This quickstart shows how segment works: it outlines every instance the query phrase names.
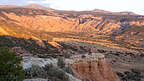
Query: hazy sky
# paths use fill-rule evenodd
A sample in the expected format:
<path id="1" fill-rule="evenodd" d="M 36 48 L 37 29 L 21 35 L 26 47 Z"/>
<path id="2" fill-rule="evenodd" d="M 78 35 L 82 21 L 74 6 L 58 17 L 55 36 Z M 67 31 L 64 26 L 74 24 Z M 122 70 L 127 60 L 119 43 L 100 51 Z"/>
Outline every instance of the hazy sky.
<path id="1" fill-rule="evenodd" d="M 40 4 L 41 5 L 48 6 L 55 9 L 66 10 L 86 10 L 101 9 L 115 12 L 124 11 L 130 11 L 135 12 L 135 13 L 144 15 L 144 0 L 1 0 L 0 3 L 0 4 L 7 5 L 24 5 L 32 3 Z"/>

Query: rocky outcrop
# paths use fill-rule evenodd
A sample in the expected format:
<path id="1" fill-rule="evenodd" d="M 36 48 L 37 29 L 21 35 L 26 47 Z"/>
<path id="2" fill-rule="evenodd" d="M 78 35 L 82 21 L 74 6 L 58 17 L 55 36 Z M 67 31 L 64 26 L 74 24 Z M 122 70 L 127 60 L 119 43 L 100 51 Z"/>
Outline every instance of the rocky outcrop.
<path id="1" fill-rule="evenodd" d="M 81 58 L 79 58 L 79 60 L 73 64 L 72 63 L 72 67 L 75 72 L 75 76 L 80 79 L 84 81 L 86 80 L 93 81 L 120 81 L 120 80 L 119 78 L 109 65 L 105 60 L 103 55 L 99 54 L 93 54 L 93 56 Z"/>
<path id="2" fill-rule="evenodd" d="M 55 69 L 56 70 L 58 71 L 56 72 L 64 71 L 65 75 L 67 75 L 69 77 L 69 81 L 82 81 L 78 79 L 72 75 L 66 72 L 57 66 L 57 64 L 58 60 L 53 58 L 41 58 L 29 56 L 25 56 L 27 57 L 23 57 L 22 64 L 24 69 L 28 69 L 32 67 L 33 66 L 37 66 L 43 68 L 47 66 L 51 66 L 52 63 L 52 65 Z M 23 81 L 52 81 L 54 80 L 50 80 L 38 78 L 33 78 L 35 79 L 26 79 Z M 61 76 L 60 74 L 59 76 Z"/>
<path id="3" fill-rule="evenodd" d="M 29 56 L 25 56 L 27 57 L 23 57 L 23 59 L 22 64 L 24 69 L 30 68 L 32 65 L 36 65 L 41 67 L 45 67 L 43 66 L 53 64 L 55 66 L 57 66 L 57 59 L 55 59 L 51 58 L 53 59 L 45 58 L 46 59 L 42 58 L 35 57 Z"/>

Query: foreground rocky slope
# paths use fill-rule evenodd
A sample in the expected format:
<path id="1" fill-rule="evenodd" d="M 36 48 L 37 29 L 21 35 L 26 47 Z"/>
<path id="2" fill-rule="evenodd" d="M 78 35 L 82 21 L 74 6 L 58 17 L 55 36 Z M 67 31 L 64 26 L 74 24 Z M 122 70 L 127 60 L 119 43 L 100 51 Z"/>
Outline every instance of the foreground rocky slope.
<path id="1" fill-rule="evenodd" d="M 39 45 L 38 41 L 30 39 L 27 40 L 22 38 L 18 38 L 7 36 L 0 36 L 0 46 L 7 46 L 11 48 L 21 56 L 28 56 L 30 55 L 38 57 L 49 58 L 53 57 L 55 58 L 59 56 L 62 56 L 67 58 L 71 57 L 71 54 L 75 59 L 75 55 L 78 55 L 80 58 L 82 53 L 83 54 L 87 53 L 89 48 L 92 48 L 93 50 L 93 52 L 100 53 L 104 54 L 105 56 L 106 61 L 112 66 L 113 70 L 118 73 L 118 74 L 121 78 L 121 80 L 127 80 L 127 79 L 131 81 L 132 80 L 136 81 L 139 80 L 143 80 L 144 66 L 143 64 L 144 58 L 143 59 L 144 53 L 135 52 L 131 52 L 127 50 L 118 49 L 114 48 L 107 47 L 100 45 L 91 44 L 86 42 L 75 41 L 63 42 L 56 42 L 61 46 L 59 47 L 55 47 L 48 43 L 44 42 L 44 45 L 46 46 L 42 47 L 43 46 Z M 33 58 L 30 59 L 33 60 L 40 60 L 40 62 L 34 61 L 28 61 L 27 64 L 29 65 L 31 63 L 37 64 L 38 62 L 38 65 L 41 64 L 43 65 L 43 63 L 40 63 L 47 60 L 41 60 L 41 58 L 37 59 Z M 87 64 L 89 65 L 86 61 L 83 62 L 86 62 L 86 63 L 83 64 Z M 50 62 L 55 62 L 54 60 Z M 69 62 L 69 61 L 66 60 L 66 62 Z M 72 62 L 70 61 L 72 64 L 73 62 L 72 60 Z M 134 69 L 134 73 L 133 71 L 132 69 Z M 27 65 L 24 66 L 27 67 Z M 79 66 L 82 67 L 84 66 Z M 138 72 L 138 76 L 137 74 Z M 80 75 L 79 73 L 78 75 Z M 80 69 L 81 71 L 81 68 Z M 133 78 L 134 77 L 136 78 Z"/>
<path id="2" fill-rule="evenodd" d="M 100 53 L 93 53 L 93 56 L 87 55 L 88 54 L 78 55 L 73 56 L 69 58 L 68 58 L 65 60 L 66 66 L 71 66 L 74 72 L 74 74 L 72 75 L 68 73 L 65 74 L 69 76 L 70 81 L 82 81 L 86 80 L 95 81 L 120 81 L 119 77 L 116 74 L 109 65 L 106 61 L 104 55 Z M 39 58 L 28 56 L 30 57 L 23 57 L 23 66 L 26 70 L 27 69 L 33 66 L 45 67 L 53 65 L 53 67 L 57 67 L 57 61 L 58 63 L 57 59 L 49 58 L 44 58 L 46 59 L 40 58 Z M 36 78 L 34 81 L 37 80 Z M 48 67 L 51 68 L 52 68 L 52 67 Z M 76 77 L 78 78 L 75 78 Z M 81 80 L 78 80 L 79 79 Z"/>

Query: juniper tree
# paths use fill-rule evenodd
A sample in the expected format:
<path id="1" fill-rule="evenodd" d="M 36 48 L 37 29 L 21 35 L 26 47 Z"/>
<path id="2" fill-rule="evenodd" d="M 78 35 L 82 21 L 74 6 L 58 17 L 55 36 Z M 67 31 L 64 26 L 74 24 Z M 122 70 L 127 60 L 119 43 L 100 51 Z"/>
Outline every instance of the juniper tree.
<path id="1" fill-rule="evenodd" d="M 21 58 L 17 56 L 15 52 L 11 51 L 8 47 L 0 47 L 0 81 L 23 81 L 25 75 L 25 71 L 23 69 L 21 65 Z"/>

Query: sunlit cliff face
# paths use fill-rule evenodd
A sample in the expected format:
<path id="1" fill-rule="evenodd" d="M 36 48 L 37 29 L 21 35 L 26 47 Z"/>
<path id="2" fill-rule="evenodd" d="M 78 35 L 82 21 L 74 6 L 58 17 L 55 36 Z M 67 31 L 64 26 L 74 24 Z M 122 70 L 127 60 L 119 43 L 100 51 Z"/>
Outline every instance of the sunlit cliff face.
<path id="1" fill-rule="evenodd" d="M 0 8 L 0 31 L 0 35 L 9 35 L 18 37 L 31 38 L 35 39 L 36 40 L 46 39 L 50 36 L 46 33 L 49 32 L 54 32 L 73 33 L 79 33 L 77 34 L 83 33 L 85 37 L 86 36 L 90 37 L 90 35 L 97 36 L 95 35 L 110 36 L 108 35 L 113 36 L 114 34 L 115 38 L 113 39 L 119 40 L 125 42 L 130 41 L 128 42 L 134 44 L 139 43 L 137 44 L 141 43 L 139 41 L 144 39 L 142 38 L 141 40 L 141 34 L 136 35 L 138 36 L 136 37 L 127 35 L 123 35 L 125 34 L 125 30 L 128 31 L 129 31 L 128 27 L 129 28 L 136 26 L 142 27 L 144 24 L 144 19 L 142 16 L 136 15 L 113 14 L 111 14 L 102 12 L 88 11 L 77 12 L 75 11 L 68 11 L 46 10 L 35 9 L 29 8 L 16 7 L 8 8 L 10 7 L 7 8 Z M 127 37 L 131 37 L 134 41 L 125 39 Z M 135 29 L 133 30 L 136 30 L 132 32 L 140 32 Z M 136 38 L 137 40 L 138 38 L 137 42 L 134 42 Z"/>
<path id="2" fill-rule="evenodd" d="M 132 20 L 129 22 L 124 20 L 122 20 L 126 22 L 124 22 L 116 21 L 115 19 L 105 18 L 105 16 L 100 16 L 93 14 L 96 12 L 86 12 L 88 13 L 80 12 L 64 12 L 52 11 L 48 11 L 32 9 L 20 8 L 21 9 L 15 8 L 10 8 L 12 9 L 6 8 L 2 10 L 1 9 L 1 13 L 7 17 L 10 20 L 10 19 L 14 21 L 10 21 L 12 22 L 20 26 L 33 30 L 38 31 L 55 32 L 84 32 L 89 33 L 106 34 L 111 34 L 115 31 L 120 29 L 122 25 L 123 26 L 128 24 L 131 25 L 136 25 L 140 26 L 144 25 L 144 21 L 136 21 Z M 2 17 L 4 19 L 2 20 L 7 20 L 7 19 Z M 79 14 L 76 14 L 77 13 Z"/>
<path id="3" fill-rule="evenodd" d="M 88 80 L 93 81 L 91 80 L 96 81 L 120 81 L 120 80 L 116 74 L 114 73 L 116 72 L 113 72 L 111 67 L 109 66 L 105 60 L 103 55 L 101 54 L 96 54 L 98 53 L 94 54 L 92 54 L 94 55 L 88 58 L 87 57 L 83 58 L 79 58 L 77 62 L 73 64 L 72 63 L 72 67 L 76 73 L 76 77 L 77 77 L 82 80 Z M 94 56 L 95 55 L 97 56 Z"/>

